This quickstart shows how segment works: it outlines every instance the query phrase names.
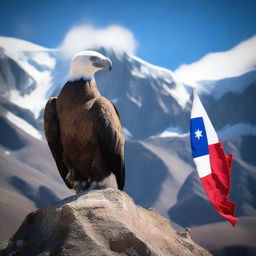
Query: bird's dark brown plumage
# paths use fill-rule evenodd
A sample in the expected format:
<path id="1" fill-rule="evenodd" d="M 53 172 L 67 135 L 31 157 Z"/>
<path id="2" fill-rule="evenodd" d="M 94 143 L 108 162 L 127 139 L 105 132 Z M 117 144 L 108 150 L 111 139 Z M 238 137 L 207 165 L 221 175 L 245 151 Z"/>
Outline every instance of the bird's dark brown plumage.
<path id="1" fill-rule="evenodd" d="M 122 190 L 125 182 L 124 157 L 124 135 L 120 119 L 117 111 L 113 103 L 101 96 L 97 88 L 95 81 L 86 81 L 81 79 L 76 81 L 67 82 L 57 98 L 50 98 L 46 104 L 44 117 L 45 123 L 45 133 L 50 148 L 61 176 L 66 184 L 70 188 L 74 188 L 76 180 L 84 184 L 84 189 L 89 188 L 92 182 L 99 182 L 111 174 L 111 172 L 115 174 L 117 182 L 118 188 Z"/>

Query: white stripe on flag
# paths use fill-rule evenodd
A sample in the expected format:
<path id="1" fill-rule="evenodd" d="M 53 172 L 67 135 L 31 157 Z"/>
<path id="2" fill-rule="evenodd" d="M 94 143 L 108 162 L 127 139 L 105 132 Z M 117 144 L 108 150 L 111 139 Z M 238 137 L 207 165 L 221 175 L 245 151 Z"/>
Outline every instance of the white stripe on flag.
<path id="1" fill-rule="evenodd" d="M 194 161 L 196 165 L 198 174 L 200 178 L 202 178 L 210 174 L 211 174 L 211 170 L 210 161 L 209 155 L 205 155 L 203 156 L 202 156 L 194 158 Z"/>
<path id="2" fill-rule="evenodd" d="M 191 118 L 193 118 L 202 117 L 203 119 L 207 137 L 208 143 L 208 145 L 210 145 L 218 143 L 219 141 L 218 137 L 213 126 L 199 98 L 196 93 L 196 96 L 195 94 L 194 99 L 191 114 Z"/>

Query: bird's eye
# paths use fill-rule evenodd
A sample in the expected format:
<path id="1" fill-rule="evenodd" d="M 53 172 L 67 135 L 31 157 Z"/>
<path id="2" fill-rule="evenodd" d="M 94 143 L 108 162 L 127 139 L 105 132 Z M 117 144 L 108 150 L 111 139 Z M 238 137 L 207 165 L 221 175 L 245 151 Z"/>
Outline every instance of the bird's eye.
<path id="1" fill-rule="evenodd" d="M 96 61 L 96 57 L 95 56 L 91 56 L 90 59 L 92 62 Z"/>

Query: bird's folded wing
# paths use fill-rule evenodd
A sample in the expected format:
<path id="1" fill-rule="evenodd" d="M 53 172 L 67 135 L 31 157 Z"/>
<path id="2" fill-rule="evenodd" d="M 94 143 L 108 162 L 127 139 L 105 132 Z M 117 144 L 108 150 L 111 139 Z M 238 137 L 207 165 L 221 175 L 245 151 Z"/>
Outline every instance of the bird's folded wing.
<path id="1" fill-rule="evenodd" d="M 103 97 L 99 97 L 95 102 L 93 106 L 95 113 L 95 120 L 94 120 L 97 131 L 97 135 L 99 139 L 100 146 L 103 157 L 107 164 L 110 171 L 114 173 L 116 176 L 117 183 L 120 190 L 123 190 L 125 181 L 124 151 L 124 135 L 121 122 L 117 110 L 114 105 L 109 101 Z"/>
<path id="2" fill-rule="evenodd" d="M 46 105 L 44 115 L 44 123 L 45 133 L 49 147 L 56 162 L 56 164 L 62 178 L 66 184 L 69 188 L 73 188 L 72 187 L 66 179 L 66 177 L 68 173 L 68 169 L 63 160 L 63 148 L 60 139 L 59 121 L 58 119 L 56 107 L 56 97 L 54 97 L 49 99 Z"/>

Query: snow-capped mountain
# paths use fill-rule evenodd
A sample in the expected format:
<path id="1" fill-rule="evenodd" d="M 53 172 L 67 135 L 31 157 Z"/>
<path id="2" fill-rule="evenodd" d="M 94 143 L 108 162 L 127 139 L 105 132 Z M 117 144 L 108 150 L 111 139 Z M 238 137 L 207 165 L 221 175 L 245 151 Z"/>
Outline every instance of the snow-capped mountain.
<path id="1" fill-rule="evenodd" d="M 235 56 L 241 56 L 248 43 L 251 47 L 252 42 L 256 42 L 256 37 L 227 52 L 209 55 L 196 63 L 181 68 L 173 72 L 167 69 L 150 64 L 134 56 L 114 52 L 109 50 L 98 49 L 104 54 L 109 56 L 113 63 L 113 72 L 100 72 L 96 74 L 97 84 L 102 94 L 113 101 L 119 109 L 127 133 L 135 139 L 144 139 L 153 135 L 159 134 L 169 129 L 184 133 L 188 132 L 188 121 L 191 103 L 190 96 L 193 87 L 197 86 L 202 97 L 206 103 L 207 110 L 217 124 L 217 129 L 221 129 L 228 125 L 233 125 L 237 123 L 252 123 L 249 112 L 245 109 L 253 90 L 251 86 L 256 79 L 256 68 L 251 56 L 248 62 L 243 61 L 240 69 L 236 66 L 239 76 L 226 71 L 227 75 L 235 75 L 225 78 L 220 75 L 221 79 L 211 80 L 211 73 L 208 81 L 205 74 L 203 81 L 197 81 L 192 77 L 192 86 L 178 81 L 187 81 L 184 76 L 200 67 L 209 65 L 213 68 L 212 59 L 219 63 L 216 59 L 229 58 L 231 63 Z M 0 37 L 1 57 L 1 64 L 6 68 L 0 73 L 1 93 L 16 105 L 30 110 L 36 118 L 41 117 L 45 102 L 51 96 L 56 96 L 68 78 L 69 66 L 69 59 L 63 58 L 59 49 L 49 49 L 24 41 L 12 38 Z M 224 115 L 219 115 L 218 109 L 222 110 L 225 105 L 233 105 L 229 109 L 237 112 L 237 108 L 242 109 L 242 117 L 230 114 L 221 120 Z M 246 93 L 247 101 L 243 100 L 237 105 L 237 98 Z"/>
<path id="2" fill-rule="evenodd" d="M 16 105 L 30 110 L 35 116 L 37 118 L 45 103 L 45 97 L 47 92 L 53 85 L 53 73 L 56 63 L 55 52 L 51 50 L 22 40 L 0 37 L 1 63 L 5 70 L 2 70 L 0 79 L 1 83 L 1 93 Z"/>
<path id="3" fill-rule="evenodd" d="M 255 148 L 256 134 L 256 115 L 254 99 L 256 95 L 256 58 L 250 58 L 250 64 L 243 62 L 243 66 L 238 73 L 230 73 L 226 76 L 216 76 L 215 80 L 210 76 L 203 76 L 203 81 L 194 79 L 191 84 L 183 75 L 189 76 L 189 72 L 174 72 L 148 63 L 134 56 L 101 48 L 97 50 L 111 58 L 113 65 L 112 72 L 103 71 L 96 74 L 96 79 L 100 92 L 115 103 L 120 113 L 126 133 L 127 140 L 125 149 L 127 180 L 125 190 L 134 198 L 135 202 L 145 207 L 154 207 L 162 214 L 167 216 L 180 225 L 199 225 L 220 220 L 205 196 L 194 168 L 190 150 L 189 133 L 189 125 L 192 88 L 198 87 L 202 101 L 221 139 L 225 141 L 226 153 L 234 153 L 232 200 L 240 204 L 238 214 L 242 216 L 255 214 L 256 206 L 253 199 L 256 195 L 254 187 L 256 176 Z M 44 138 L 42 123 L 44 105 L 48 97 L 57 95 L 68 78 L 69 62 L 58 49 L 48 49 L 19 39 L 0 37 L 0 150 L 2 183 L 5 208 L 15 212 L 15 204 L 10 208 L 6 207 L 9 193 L 13 195 L 13 201 L 22 199 L 29 210 L 37 205 L 44 195 L 50 200 L 64 196 L 70 193 L 61 180 Z M 187 214 L 194 205 L 198 205 L 198 212 Z M 227 53 L 219 53 L 213 58 L 225 58 Z M 203 211 L 210 212 L 209 217 L 203 218 Z M 238 188 L 243 192 L 243 196 L 235 192 Z M 243 44 L 242 50 L 238 46 L 240 56 L 245 48 Z M 8 216 L 6 212 L 0 212 L 0 215 Z M 39 191 L 40 187 L 46 188 L 47 192 L 43 189 Z M 203 65 L 208 65 L 204 58 Z M 232 56 L 232 49 L 228 55 Z"/>

